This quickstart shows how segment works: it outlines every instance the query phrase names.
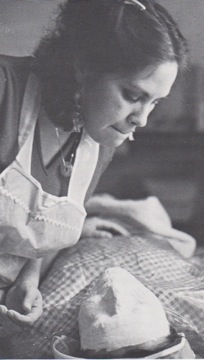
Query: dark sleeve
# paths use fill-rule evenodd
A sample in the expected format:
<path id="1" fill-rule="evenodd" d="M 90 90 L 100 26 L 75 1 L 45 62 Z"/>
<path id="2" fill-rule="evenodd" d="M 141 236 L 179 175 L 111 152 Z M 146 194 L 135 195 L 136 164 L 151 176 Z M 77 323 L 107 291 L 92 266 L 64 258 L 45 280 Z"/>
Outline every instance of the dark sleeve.
<path id="1" fill-rule="evenodd" d="M 18 58 L 9 57 L 5 56 L 0 56 L 0 172 L 11 163 L 14 159 L 17 153 L 18 149 L 18 129 L 20 114 L 20 112 L 27 74 L 26 67 L 23 66 L 24 62 L 22 57 L 22 60 L 18 60 Z"/>

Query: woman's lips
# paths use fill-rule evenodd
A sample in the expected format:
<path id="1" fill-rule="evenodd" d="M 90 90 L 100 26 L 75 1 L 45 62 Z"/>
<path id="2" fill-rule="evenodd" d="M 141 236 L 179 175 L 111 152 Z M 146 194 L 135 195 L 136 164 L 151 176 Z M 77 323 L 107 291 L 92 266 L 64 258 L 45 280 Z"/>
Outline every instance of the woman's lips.
<path id="1" fill-rule="evenodd" d="M 126 132 L 121 131 L 121 130 L 114 126 L 111 126 L 112 128 L 121 134 L 125 136 L 127 136 L 134 132 L 135 132 L 136 129 L 135 128 Z"/>

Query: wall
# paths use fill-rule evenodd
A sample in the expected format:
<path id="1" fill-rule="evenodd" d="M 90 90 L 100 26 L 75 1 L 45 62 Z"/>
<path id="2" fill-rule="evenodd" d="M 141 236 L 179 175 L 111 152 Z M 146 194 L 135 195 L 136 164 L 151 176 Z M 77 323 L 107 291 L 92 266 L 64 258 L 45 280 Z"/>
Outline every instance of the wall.
<path id="1" fill-rule="evenodd" d="M 58 5 L 63 0 L 0 0 L 0 54 L 19 55 L 21 56 L 30 54 L 38 41 L 45 32 L 49 28 L 53 25 L 53 18 L 55 17 Z"/>
<path id="2" fill-rule="evenodd" d="M 158 0 L 159 3 L 166 7 L 169 11 L 174 17 L 178 23 L 182 32 L 189 42 L 192 59 L 192 61 L 196 63 L 200 63 L 204 65 L 204 0 Z"/>

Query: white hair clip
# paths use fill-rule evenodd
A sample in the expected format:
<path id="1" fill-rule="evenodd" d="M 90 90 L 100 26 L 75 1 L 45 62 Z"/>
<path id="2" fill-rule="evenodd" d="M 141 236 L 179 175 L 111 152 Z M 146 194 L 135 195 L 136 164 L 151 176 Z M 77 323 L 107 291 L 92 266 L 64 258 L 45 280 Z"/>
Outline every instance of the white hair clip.
<path id="1" fill-rule="evenodd" d="M 140 1 L 136 0 L 125 0 L 124 3 L 130 5 L 135 5 L 139 7 L 141 11 L 147 10 L 146 9 L 146 8 Z"/>

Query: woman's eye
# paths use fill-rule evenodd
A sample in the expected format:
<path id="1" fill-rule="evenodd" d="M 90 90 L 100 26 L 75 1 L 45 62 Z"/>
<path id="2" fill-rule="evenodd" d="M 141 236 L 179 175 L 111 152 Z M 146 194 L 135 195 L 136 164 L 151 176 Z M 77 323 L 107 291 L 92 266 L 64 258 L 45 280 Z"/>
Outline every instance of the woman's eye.
<path id="1" fill-rule="evenodd" d="M 127 100 L 131 102 L 135 102 L 139 100 L 140 99 L 140 95 L 134 94 L 131 92 L 127 90 L 124 90 L 123 93 L 123 97 Z"/>

